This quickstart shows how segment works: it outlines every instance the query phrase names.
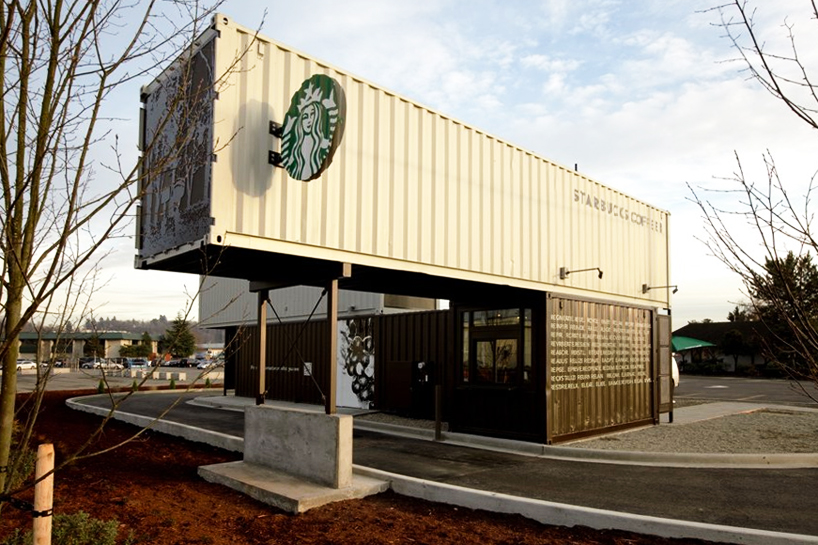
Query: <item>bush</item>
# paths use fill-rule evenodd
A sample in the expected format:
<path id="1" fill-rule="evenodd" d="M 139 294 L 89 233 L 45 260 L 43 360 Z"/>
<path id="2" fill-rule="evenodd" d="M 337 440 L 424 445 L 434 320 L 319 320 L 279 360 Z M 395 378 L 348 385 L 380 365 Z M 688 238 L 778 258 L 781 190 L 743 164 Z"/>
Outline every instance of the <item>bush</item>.
<path id="1" fill-rule="evenodd" d="M 105 384 L 103 380 L 101 378 L 100 380 L 97 387 L 97 391 L 100 395 L 101 394 L 105 392 Z"/>
<path id="2" fill-rule="evenodd" d="M 171 390 L 176 389 L 176 383 L 175 379 L 171 378 L 170 380 L 169 387 Z"/>
<path id="3" fill-rule="evenodd" d="M 73 514 L 60 514 L 54 516 L 52 531 L 52 545 L 116 545 L 118 524 L 117 520 L 104 521 L 90 517 L 87 513 L 80 511 Z M 31 545 L 33 541 L 32 530 L 22 533 L 18 530 L 3 542 L 2 545 Z"/>
<path id="4" fill-rule="evenodd" d="M 139 386 L 137 381 L 135 378 L 132 384 L 131 389 L 132 392 L 136 392 L 139 390 Z"/>

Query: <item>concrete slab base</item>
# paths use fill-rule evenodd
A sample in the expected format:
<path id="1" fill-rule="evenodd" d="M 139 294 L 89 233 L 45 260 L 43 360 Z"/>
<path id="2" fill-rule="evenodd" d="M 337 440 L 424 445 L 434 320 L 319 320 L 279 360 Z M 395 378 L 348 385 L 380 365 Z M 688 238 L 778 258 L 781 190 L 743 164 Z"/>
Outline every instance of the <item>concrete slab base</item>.
<path id="1" fill-rule="evenodd" d="M 264 503 L 294 514 L 298 514 L 319 506 L 338 501 L 361 498 L 388 490 L 389 482 L 359 475 L 353 475 L 352 485 L 341 488 L 333 488 L 313 483 L 292 475 L 260 465 L 238 461 L 199 467 L 198 472 L 206 481 L 227 486 Z"/>

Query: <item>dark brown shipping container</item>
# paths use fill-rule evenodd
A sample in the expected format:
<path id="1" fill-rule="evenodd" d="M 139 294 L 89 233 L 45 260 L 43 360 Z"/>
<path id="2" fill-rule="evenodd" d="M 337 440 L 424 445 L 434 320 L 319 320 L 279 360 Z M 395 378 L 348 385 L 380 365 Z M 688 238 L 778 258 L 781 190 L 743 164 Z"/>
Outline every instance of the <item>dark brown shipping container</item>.
<path id="1" fill-rule="evenodd" d="M 373 332 L 375 365 L 375 395 L 373 408 L 421 418 L 434 418 L 434 388 L 436 384 L 445 384 L 444 371 L 450 367 L 452 343 L 447 341 L 453 336 L 451 313 L 445 310 L 382 315 L 352 319 L 361 323 L 370 321 Z M 266 398 L 299 403 L 324 404 L 323 395 L 329 382 L 326 319 L 303 323 L 290 323 L 267 326 L 267 369 L 265 380 Z M 235 390 L 238 397 L 255 397 L 258 389 L 257 365 L 259 354 L 257 327 L 251 326 L 239 329 L 233 328 L 227 331 L 227 339 L 232 349 L 228 351 L 228 366 L 235 361 Z M 311 363 L 313 379 L 305 369 L 303 362 Z"/>
<path id="2" fill-rule="evenodd" d="M 365 331 L 374 357 L 374 391 L 371 396 L 371 408 L 418 418 L 433 419 L 435 415 L 435 386 L 441 386 L 441 416 L 455 431 L 549 443 L 555 443 L 629 427 L 658 422 L 659 405 L 672 408 L 672 392 L 658 391 L 660 352 L 670 350 L 657 336 L 657 322 L 670 317 L 657 315 L 655 309 L 626 306 L 615 303 L 550 296 L 544 305 L 532 300 L 531 379 L 513 384 L 490 383 L 465 380 L 462 358 L 463 333 L 457 329 L 463 314 L 475 307 L 457 307 L 452 310 L 402 313 L 353 318 L 355 331 Z M 267 348 L 266 397 L 270 399 L 321 405 L 330 380 L 326 320 L 267 326 Z M 257 327 L 228 330 L 227 371 L 235 376 L 236 396 L 256 397 L 258 385 L 257 363 L 259 354 Z"/>

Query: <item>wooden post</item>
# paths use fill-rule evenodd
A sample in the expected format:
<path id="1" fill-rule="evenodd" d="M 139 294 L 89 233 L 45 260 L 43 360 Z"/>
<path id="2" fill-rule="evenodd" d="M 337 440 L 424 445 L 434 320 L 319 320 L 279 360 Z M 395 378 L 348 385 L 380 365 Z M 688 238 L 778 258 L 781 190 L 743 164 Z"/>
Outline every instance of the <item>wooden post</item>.
<path id="1" fill-rule="evenodd" d="M 338 347 L 337 336 L 338 336 L 337 325 L 338 293 L 338 278 L 329 281 L 327 287 L 327 303 L 328 341 L 329 380 L 328 391 L 326 395 L 325 410 L 326 414 L 336 414 L 337 364 L 337 351 Z"/>
<path id="2" fill-rule="evenodd" d="M 43 444 L 38 447 L 35 469 L 35 479 L 38 480 L 34 490 L 34 510 L 40 513 L 47 513 L 47 516 L 35 516 L 33 523 L 33 539 L 34 545 L 50 545 L 52 529 L 53 485 L 54 453 L 53 444 Z M 48 476 L 40 480 L 46 473 Z"/>
<path id="3" fill-rule="evenodd" d="M 269 295 L 269 290 L 260 290 L 258 293 L 258 319 L 259 341 L 259 351 L 258 366 L 259 370 L 258 385 L 256 400 L 256 405 L 263 405 L 266 395 L 265 374 L 266 376 L 266 343 L 267 311 L 267 302 Z"/>

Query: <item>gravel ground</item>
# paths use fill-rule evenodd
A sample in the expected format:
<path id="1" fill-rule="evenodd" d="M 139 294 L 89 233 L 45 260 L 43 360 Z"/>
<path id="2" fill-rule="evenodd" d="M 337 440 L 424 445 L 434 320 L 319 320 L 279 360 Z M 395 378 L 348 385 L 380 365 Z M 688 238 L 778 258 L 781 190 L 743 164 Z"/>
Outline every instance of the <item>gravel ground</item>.
<path id="1" fill-rule="evenodd" d="M 593 449 L 677 453 L 818 453 L 818 411 L 812 412 L 762 409 L 751 413 L 733 415 L 685 424 L 665 424 L 574 443 L 566 446 Z"/>
<path id="2" fill-rule="evenodd" d="M 761 409 L 750 413 L 738 414 L 685 424 L 664 424 L 613 434 L 605 437 L 585 440 L 561 445 L 579 448 L 609 450 L 679 453 L 818 453 L 818 411 Z M 409 419 L 381 413 L 371 413 L 354 417 L 358 419 L 434 430 L 434 421 Z M 685 407 L 702 402 L 688 402 Z M 444 423 L 444 431 L 449 427 Z"/>

